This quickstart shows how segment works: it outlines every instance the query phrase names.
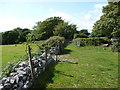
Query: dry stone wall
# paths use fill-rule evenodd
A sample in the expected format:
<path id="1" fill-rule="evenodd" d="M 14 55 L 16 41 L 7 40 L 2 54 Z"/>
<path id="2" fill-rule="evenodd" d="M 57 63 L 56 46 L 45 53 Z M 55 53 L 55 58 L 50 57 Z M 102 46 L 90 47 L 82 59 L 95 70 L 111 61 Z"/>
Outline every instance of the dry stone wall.
<path id="1" fill-rule="evenodd" d="M 28 61 L 23 61 L 25 62 L 21 62 L 18 66 L 19 67 L 14 68 L 14 70 L 11 74 L 10 72 L 10 77 L 5 77 L 0 80 L 0 90 L 20 90 L 27 89 L 31 88 L 31 87 L 33 84 L 32 77 L 31 79 L 31 74 L 30 65 Z M 32 59 L 32 60 L 34 71 L 35 78 L 39 76 L 43 71 L 45 71 L 46 68 L 49 64 L 54 63 L 56 62 L 49 53 L 49 55 L 47 55 L 47 60 L 48 60 L 46 63 L 45 59 L 46 55 L 45 57 L 45 53 L 41 54 L 43 55 L 37 56 L 35 58 L 35 55 Z"/>

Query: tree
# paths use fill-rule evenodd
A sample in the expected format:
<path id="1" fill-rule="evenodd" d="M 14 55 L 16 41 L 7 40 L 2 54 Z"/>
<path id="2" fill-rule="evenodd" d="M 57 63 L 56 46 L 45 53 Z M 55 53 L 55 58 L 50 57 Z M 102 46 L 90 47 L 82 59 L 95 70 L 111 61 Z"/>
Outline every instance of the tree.
<path id="1" fill-rule="evenodd" d="M 38 24 L 35 26 L 34 27 L 35 32 L 34 30 L 35 35 L 36 39 L 36 40 L 47 39 L 51 36 L 53 36 L 54 27 L 60 23 L 60 22 L 64 22 L 65 21 L 60 18 L 62 17 L 52 17 L 48 18 L 42 22 L 41 21 L 36 23 Z"/>
<path id="2" fill-rule="evenodd" d="M 73 36 L 76 31 L 76 25 L 70 24 L 69 26 L 68 22 L 61 22 L 63 23 L 59 23 L 59 24 L 55 26 L 55 31 L 53 33 L 55 34 L 53 35 L 65 37 L 65 39 L 73 39 Z"/>
<path id="3" fill-rule="evenodd" d="M 12 30 L 8 31 L 2 33 L 2 44 L 16 44 L 22 42 L 26 42 L 26 37 L 29 32 L 30 34 L 30 30 L 26 28 L 24 29 L 23 29 L 19 27 L 16 28 Z"/>
<path id="4" fill-rule="evenodd" d="M 18 27 L 14 29 L 13 30 L 17 32 L 18 32 L 19 36 L 18 34 L 18 42 L 26 42 L 26 37 L 29 32 L 30 34 L 30 30 L 26 28 L 23 29 L 19 27 Z"/>
<path id="5" fill-rule="evenodd" d="M 89 34 L 87 29 L 83 29 L 79 31 L 79 34 L 84 34 L 88 35 Z"/>
<path id="6" fill-rule="evenodd" d="M 119 29 L 120 31 L 120 22 L 119 24 L 120 18 L 120 10 L 119 12 L 120 5 L 120 1 L 118 2 L 108 2 L 108 5 L 104 7 L 103 8 L 103 12 L 102 10 L 103 14 L 100 18 L 100 20 L 96 21 L 96 22 L 93 27 L 93 31 L 92 34 L 99 36 L 105 36 L 109 38 L 113 36 L 117 35 L 118 32 L 120 36 Z"/>
<path id="7" fill-rule="evenodd" d="M 67 23 L 69 22 L 65 22 L 65 21 L 60 18 L 62 17 L 52 17 L 48 18 L 45 20 L 41 22 L 42 21 L 38 22 L 37 23 L 36 27 L 35 25 L 34 28 L 33 32 L 30 33 L 33 35 L 28 35 L 35 38 L 34 40 L 43 40 L 47 39 L 52 36 L 62 36 L 66 38 L 67 39 L 72 39 L 74 34 L 75 31 L 76 33 L 76 25 L 70 24 Z"/>
<path id="8" fill-rule="evenodd" d="M 89 34 L 87 29 L 80 29 L 82 30 L 78 31 L 74 34 L 74 38 L 88 38 L 88 36 L 90 33 Z"/>
<path id="9" fill-rule="evenodd" d="M 3 33 L 2 34 L 2 44 L 14 44 L 18 43 L 18 34 L 19 36 L 18 32 L 11 30 L 12 31 L 7 31 Z"/>

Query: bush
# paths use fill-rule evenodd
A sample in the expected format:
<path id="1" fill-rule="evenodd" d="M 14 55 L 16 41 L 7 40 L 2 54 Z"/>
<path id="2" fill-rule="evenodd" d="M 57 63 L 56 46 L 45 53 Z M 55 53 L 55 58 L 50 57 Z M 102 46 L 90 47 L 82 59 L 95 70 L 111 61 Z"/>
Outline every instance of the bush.
<path id="1" fill-rule="evenodd" d="M 111 51 L 112 50 L 114 52 L 120 52 L 120 39 L 118 40 L 117 40 L 112 41 Z"/>
<path id="2" fill-rule="evenodd" d="M 54 36 L 52 37 L 51 37 L 42 43 L 37 43 L 39 42 L 36 43 L 40 50 L 44 50 L 45 47 L 51 48 L 52 47 L 56 47 L 56 45 L 59 49 L 59 53 L 63 50 L 65 41 L 64 37 Z"/>
<path id="3" fill-rule="evenodd" d="M 105 41 L 106 37 L 105 39 L 97 37 L 93 37 L 95 38 L 78 38 L 73 40 L 74 43 L 78 46 L 93 46 L 91 45 L 95 46 L 98 46 L 102 44 L 109 43 L 106 39 Z"/>

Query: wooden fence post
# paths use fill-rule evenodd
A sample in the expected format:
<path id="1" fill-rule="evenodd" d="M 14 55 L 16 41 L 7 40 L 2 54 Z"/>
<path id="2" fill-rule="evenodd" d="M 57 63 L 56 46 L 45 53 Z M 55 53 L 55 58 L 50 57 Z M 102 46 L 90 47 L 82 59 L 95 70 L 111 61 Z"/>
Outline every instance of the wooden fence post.
<path id="1" fill-rule="evenodd" d="M 34 80 L 34 73 L 33 64 L 31 58 L 31 49 L 29 45 L 27 45 L 28 54 L 29 62 L 31 71 L 31 75 L 33 82 Z"/>

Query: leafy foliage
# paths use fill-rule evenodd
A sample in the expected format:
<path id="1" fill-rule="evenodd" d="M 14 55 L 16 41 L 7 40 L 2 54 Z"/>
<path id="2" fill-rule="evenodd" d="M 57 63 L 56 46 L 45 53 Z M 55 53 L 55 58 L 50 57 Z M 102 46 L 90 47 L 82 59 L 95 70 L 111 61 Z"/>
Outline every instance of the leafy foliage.
<path id="1" fill-rule="evenodd" d="M 78 46 L 93 46 L 91 45 L 95 46 L 98 46 L 105 43 L 109 43 L 110 45 L 110 40 L 105 38 L 93 37 L 95 38 L 77 38 L 72 41 Z"/>
<path id="2" fill-rule="evenodd" d="M 90 33 L 89 34 L 87 29 L 83 29 L 79 31 L 77 31 L 74 35 L 74 39 L 77 38 L 88 38 L 88 36 Z"/>
<path id="3" fill-rule="evenodd" d="M 30 30 L 26 28 L 23 29 L 18 27 L 19 28 L 12 29 L 14 30 L 7 31 L 2 33 L 2 44 L 16 44 L 22 42 L 26 42 L 26 37 L 29 32 L 30 34 Z"/>
<path id="4" fill-rule="evenodd" d="M 59 23 L 55 28 L 55 29 L 54 33 L 53 31 L 54 35 L 65 37 L 67 39 L 72 39 L 74 34 L 76 31 L 76 25 L 70 24 L 69 26 L 68 22 L 61 22 L 63 23 Z"/>
<path id="5" fill-rule="evenodd" d="M 100 36 L 105 36 L 111 38 L 109 37 L 116 36 L 120 36 L 120 22 L 119 24 L 120 18 L 120 12 L 119 14 L 120 10 L 119 12 L 120 5 L 120 1 L 118 2 L 108 2 L 108 5 L 104 7 L 103 8 L 103 13 L 104 13 L 100 18 L 100 20 L 96 21 L 96 22 L 93 27 L 93 32 L 91 32 L 95 35 Z"/>
<path id="6" fill-rule="evenodd" d="M 64 37 L 55 36 L 51 37 L 47 40 L 45 41 L 42 42 L 44 43 L 39 42 L 41 43 L 37 42 L 36 43 L 40 50 L 44 50 L 45 47 L 51 48 L 52 47 L 58 47 L 59 48 L 59 52 L 61 52 L 63 50 L 65 41 Z"/>
<path id="7" fill-rule="evenodd" d="M 34 30 L 30 33 L 32 34 L 28 36 L 28 40 L 36 40 L 34 41 L 38 40 L 36 41 L 43 40 L 50 38 L 52 36 L 56 36 L 65 37 L 67 39 L 72 39 L 74 34 L 76 31 L 76 25 L 70 24 L 67 23 L 69 22 L 65 22 L 65 21 L 60 18 L 62 17 L 52 17 L 48 18 L 45 20 L 41 22 L 41 21 L 36 23 L 38 24 L 35 26 L 34 25 Z"/>
<path id="8" fill-rule="evenodd" d="M 34 31 L 31 33 L 35 35 L 35 39 L 38 40 L 42 40 L 47 39 L 51 36 L 53 36 L 54 27 L 60 23 L 61 22 L 65 22 L 60 18 L 62 17 L 52 17 L 48 18 L 45 20 L 41 22 L 41 21 L 36 23 L 38 24 L 35 26 L 34 27 Z"/>

